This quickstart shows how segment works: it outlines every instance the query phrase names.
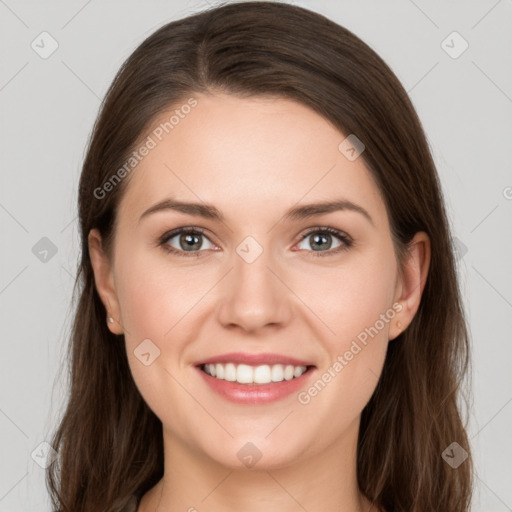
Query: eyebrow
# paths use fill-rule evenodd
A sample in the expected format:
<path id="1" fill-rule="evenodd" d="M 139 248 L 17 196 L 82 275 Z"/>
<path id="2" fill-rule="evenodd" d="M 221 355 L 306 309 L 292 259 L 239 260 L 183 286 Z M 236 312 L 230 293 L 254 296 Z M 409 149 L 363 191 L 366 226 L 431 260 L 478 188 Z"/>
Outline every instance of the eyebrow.
<path id="1" fill-rule="evenodd" d="M 325 214 L 337 211 L 353 211 L 361 214 L 374 226 L 374 221 L 366 209 L 348 200 L 341 199 L 324 202 L 318 202 L 294 207 L 288 210 L 282 218 L 286 221 L 294 221 L 306 219 L 318 215 Z M 196 203 L 180 201 L 169 198 L 161 201 L 155 204 L 143 212 L 139 219 L 138 223 L 144 218 L 153 213 L 166 210 L 172 210 L 191 215 L 222 222 L 226 219 L 224 216 L 215 206 L 204 203 Z"/>

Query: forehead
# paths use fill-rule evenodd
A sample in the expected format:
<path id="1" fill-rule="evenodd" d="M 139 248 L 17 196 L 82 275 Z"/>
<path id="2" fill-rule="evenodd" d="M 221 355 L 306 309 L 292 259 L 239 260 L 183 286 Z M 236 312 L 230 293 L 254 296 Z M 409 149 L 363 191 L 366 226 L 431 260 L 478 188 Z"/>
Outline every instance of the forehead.
<path id="1" fill-rule="evenodd" d="M 151 148 L 135 167 L 120 206 L 120 216 L 137 217 L 153 203 L 171 196 L 186 201 L 213 203 L 229 217 L 230 210 L 239 217 L 242 212 L 252 217 L 302 202 L 343 198 L 363 204 L 377 216 L 385 215 L 384 204 L 375 183 L 361 157 L 351 162 L 339 149 L 339 145 L 347 137 L 309 107 L 288 99 L 264 97 L 243 98 L 222 94 L 211 95 L 193 94 L 196 104 L 192 109 L 174 105 L 154 119 L 149 130 L 144 135 L 143 142 L 151 139 Z"/>

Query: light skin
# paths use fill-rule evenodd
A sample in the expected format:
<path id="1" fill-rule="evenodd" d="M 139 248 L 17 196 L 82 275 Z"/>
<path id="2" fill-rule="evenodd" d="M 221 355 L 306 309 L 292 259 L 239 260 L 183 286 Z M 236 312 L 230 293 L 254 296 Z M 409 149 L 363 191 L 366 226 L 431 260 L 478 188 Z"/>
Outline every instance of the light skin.
<path id="1" fill-rule="evenodd" d="M 124 334 L 130 369 L 141 395 L 163 424 L 165 472 L 163 479 L 143 497 L 138 512 L 204 510 L 211 512 L 242 510 L 249 512 L 296 512 L 300 511 L 355 512 L 377 511 L 359 490 L 356 478 L 356 451 L 360 414 L 372 395 L 382 371 L 388 343 L 410 324 L 419 306 L 430 263 L 430 244 L 426 233 L 416 233 L 400 275 L 383 199 L 361 157 L 351 162 L 337 148 L 345 136 L 309 107 L 283 98 L 242 98 L 218 93 L 213 95 L 193 94 L 199 103 L 135 168 L 120 206 L 112 261 L 102 252 L 100 233 L 92 229 L 88 239 L 97 290 L 113 323 L 108 324 L 113 333 Z M 306 406 L 298 402 L 297 392 L 270 404 L 248 405 L 231 403 L 208 388 L 194 366 L 199 360 L 229 352 L 271 352 L 303 359 L 315 365 L 316 377 L 309 381 L 308 387 L 342 356 L 361 332 L 373 325 L 399 302 L 402 308 Z M 170 197 L 181 201 L 212 204 L 225 215 L 223 222 L 166 209 L 140 217 L 153 204 Z M 347 209 L 295 220 L 283 218 L 288 209 L 306 204 L 344 199 L 365 209 L 372 221 L 358 211 Z M 203 227 L 192 255 L 178 233 L 164 243 L 183 255 L 168 253 L 157 242 L 166 232 L 179 227 Z M 147 367 L 133 353 L 144 339 L 150 339 L 160 350 L 160 355 Z M 263 455 L 254 467 L 245 467 L 236 454 L 247 442 L 253 443 Z M 250 264 L 235 249 L 250 235 L 264 251 Z M 345 242 L 319 229 L 328 225 L 354 240 L 344 251 L 334 252 Z M 154 127 L 170 117 L 167 112 L 154 121 Z"/>

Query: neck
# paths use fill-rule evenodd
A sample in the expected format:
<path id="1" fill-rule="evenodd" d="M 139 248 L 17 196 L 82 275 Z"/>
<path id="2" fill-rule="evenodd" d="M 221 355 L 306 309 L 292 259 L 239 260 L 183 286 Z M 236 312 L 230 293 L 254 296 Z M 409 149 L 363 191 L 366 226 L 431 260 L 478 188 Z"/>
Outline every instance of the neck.
<path id="1" fill-rule="evenodd" d="M 164 452 L 165 468 L 164 477 L 142 499 L 138 512 L 170 512 L 179 511 L 198 512 L 206 509 L 210 512 L 219 512 L 227 510 L 243 510 L 247 512 L 288 512 L 320 510 L 327 512 L 376 512 L 369 501 L 358 489 L 356 469 L 357 441 L 359 420 L 332 445 L 327 446 L 319 453 L 303 454 L 286 467 L 273 467 L 266 463 L 263 456 L 253 468 L 227 467 L 210 458 L 203 452 L 193 448 L 164 429 Z"/>

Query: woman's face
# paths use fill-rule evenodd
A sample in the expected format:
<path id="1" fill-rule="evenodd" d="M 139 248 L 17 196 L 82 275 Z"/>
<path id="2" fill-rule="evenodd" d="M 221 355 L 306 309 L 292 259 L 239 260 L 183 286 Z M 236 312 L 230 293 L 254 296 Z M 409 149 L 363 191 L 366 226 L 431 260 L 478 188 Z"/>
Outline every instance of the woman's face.
<path id="1" fill-rule="evenodd" d="M 266 468 L 289 465 L 354 439 L 362 411 L 374 391 L 382 369 L 389 339 L 398 335 L 401 285 L 386 210 L 378 188 L 360 157 L 341 143 L 346 138 L 323 118 L 305 106 L 289 100 L 194 94 L 198 105 L 187 110 L 167 133 L 160 126 L 172 116 L 174 108 L 157 118 L 148 134 L 155 143 L 131 172 L 130 183 L 120 204 L 112 265 L 108 270 L 110 290 L 96 274 L 105 305 L 116 321 L 109 328 L 124 335 L 132 376 L 145 401 L 163 423 L 165 440 L 210 460 L 235 468 L 255 463 Z M 271 366 L 284 358 L 293 358 L 312 367 L 298 379 L 266 384 L 239 384 L 207 375 L 196 365 L 205 359 L 224 360 L 223 371 L 229 376 L 227 362 L 264 353 L 263 360 L 249 360 L 249 381 L 254 367 L 270 365 L 256 372 L 264 380 L 291 375 Z M 198 204 L 187 213 L 174 208 L 149 209 L 163 201 Z M 345 208 L 316 213 L 305 205 L 337 201 Z M 162 241 L 163 235 L 179 228 L 195 229 L 192 234 L 174 234 Z M 324 231 L 325 226 L 339 231 L 341 237 Z M 199 215 L 214 210 L 221 217 Z M 243 366 L 238 375 L 242 380 L 247 376 Z"/>

